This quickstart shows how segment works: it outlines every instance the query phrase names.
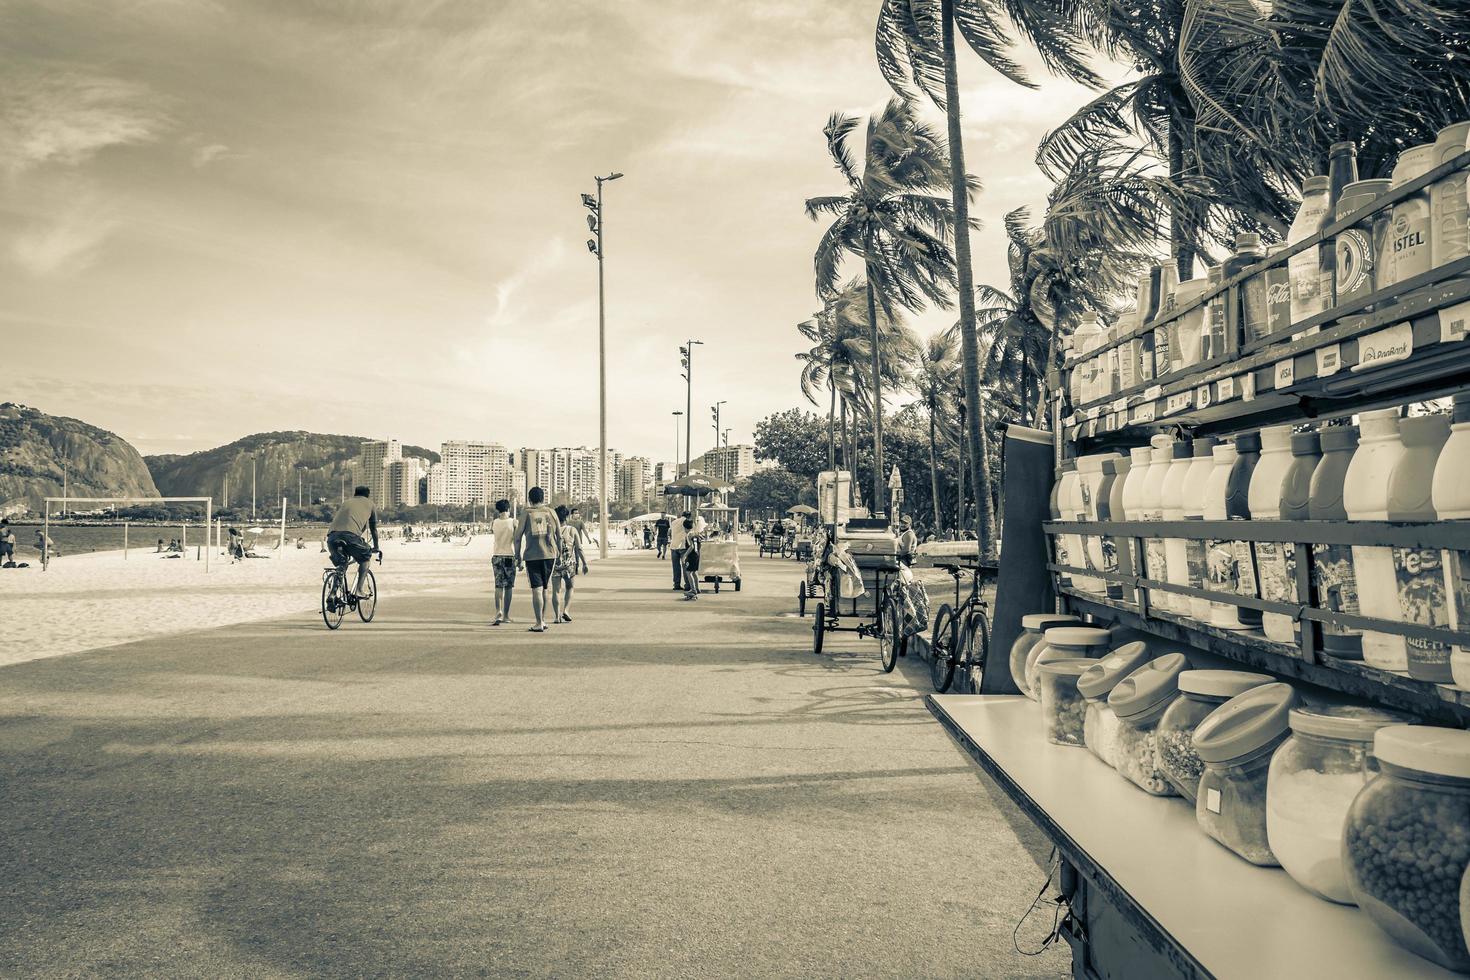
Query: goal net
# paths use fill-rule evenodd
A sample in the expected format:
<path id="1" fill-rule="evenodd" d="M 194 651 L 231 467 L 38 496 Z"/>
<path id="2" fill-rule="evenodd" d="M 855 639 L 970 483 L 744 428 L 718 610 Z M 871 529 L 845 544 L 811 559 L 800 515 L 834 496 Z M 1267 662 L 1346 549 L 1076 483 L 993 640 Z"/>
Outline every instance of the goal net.
<path id="1" fill-rule="evenodd" d="M 33 529 L 16 527 L 18 553 L 34 552 L 44 569 L 56 558 L 101 552 L 119 552 L 125 560 L 156 556 L 202 562 L 207 572 L 211 559 L 220 556 L 222 535 L 211 497 L 66 497 L 46 497 L 43 522 Z"/>

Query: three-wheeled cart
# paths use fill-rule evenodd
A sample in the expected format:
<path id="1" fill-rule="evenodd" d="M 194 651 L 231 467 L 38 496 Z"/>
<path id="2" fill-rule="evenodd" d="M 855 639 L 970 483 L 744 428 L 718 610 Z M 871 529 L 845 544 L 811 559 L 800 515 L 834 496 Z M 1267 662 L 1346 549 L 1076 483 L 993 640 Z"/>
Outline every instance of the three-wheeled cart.
<path id="1" fill-rule="evenodd" d="M 907 639 L 903 631 L 905 608 L 899 580 L 897 556 L 884 546 L 870 551 L 850 546 L 858 544 L 857 539 L 849 539 L 850 552 L 862 577 L 865 593 L 860 597 L 844 598 L 841 589 L 842 577 L 830 561 L 830 544 L 813 564 L 821 581 L 813 615 L 813 653 L 821 654 L 827 633 L 847 632 L 878 639 L 880 659 L 884 672 L 891 672 L 896 665 L 897 658 L 904 655 Z M 799 594 L 799 603 L 804 609 L 805 598 Z"/>
<path id="2" fill-rule="evenodd" d="M 758 556 L 763 558 L 768 555 L 772 556 L 785 557 L 789 555 L 786 536 L 782 533 L 774 533 L 767 531 L 760 539 Z"/>
<path id="3" fill-rule="evenodd" d="M 741 589 L 741 578 L 737 541 L 710 540 L 703 543 L 700 549 L 698 574 L 704 582 L 713 584 L 715 593 L 719 592 L 722 583 L 730 583 L 738 593 Z"/>

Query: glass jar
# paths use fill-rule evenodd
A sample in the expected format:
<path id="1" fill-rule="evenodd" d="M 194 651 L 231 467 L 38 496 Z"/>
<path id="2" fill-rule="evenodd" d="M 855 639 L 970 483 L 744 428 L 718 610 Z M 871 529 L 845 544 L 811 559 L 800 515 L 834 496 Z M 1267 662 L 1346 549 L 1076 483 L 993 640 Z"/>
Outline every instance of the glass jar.
<path id="1" fill-rule="evenodd" d="M 1013 680 L 1020 691 L 1029 697 L 1036 698 L 1030 692 L 1026 676 L 1026 666 L 1028 657 L 1034 647 L 1044 641 L 1043 633 L 1047 628 L 1080 623 L 1080 618 L 1072 615 L 1048 614 L 1029 614 L 1022 617 L 1022 631 L 1010 648 L 1010 669 Z"/>
<path id="2" fill-rule="evenodd" d="M 1196 802 L 1196 818 L 1203 831 L 1244 859 L 1259 866 L 1279 865 L 1268 844 L 1266 803 L 1268 773 L 1271 756 L 1288 735 L 1288 715 L 1296 700 L 1294 690 L 1285 683 L 1272 683 L 1253 688 L 1220 706 L 1196 728 L 1193 740 L 1194 749 L 1206 767 L 1200 780 Z"/>
<path id="3" fill-rule="evenodd" d="M 1177 795 L 1161 766 L 1156 730 L 1169 705 L 1178 697 L 1178 677 L 1188 669 L 1189 662 L 1183 653 L 1168 653 L 1137 668 L 1114 687 L 1109 697 L 1109 704 L 1119 721 L 1115 769 L 1135 785 L 1152 795 L 1161 796 Z"/>
<path id="4" fill-rule="evenodd" d="M 1039 699 L 1038 684 L 1038 672 L 1041 664 L 1050 660 L 1073 658 L 1094 658 L 1102 656 L 1111 645 L 1111 635 L 1108 629 L 1084 626 L 1062 626 L 1045 629 L 1042 642 L 1033 647 L 1028 657 L 1026 675 L 1026 689 L 1033 700 Z"/>
<path id="5" fill-rule="evenodd" d="M 1269 846 L 1285 871 L 1304 888 L 1325 900 L 1352 905 L 1342 854 L 1344 821 L 1354 799 L 1370 777 L 1371 744 L 1376 731 L 1383 727 L 1412 721 L 1406 716 L 1373 708 L 1350 706 L 1333 706 L 1318 709 L 1298 708 L 1289 712 L 1290 735 L 1271 759 L 1267 786 L 1267 829 Z"/>
<path id="6" fill-rule="evenodd" d="M 1076 687 L 1081 674 L 1093 665 L 1092 659 L 1068 658 L 1049 661 L 1041 666 L 1038 679 L 1041 706 L 1046 735 L 1049 741 L 1059 745 L 1080 746 L 1084 744 L 1085 700 Z"/>
<path id="7" fill-rule="evenodd" d="M 1424 726 L 1393 725 L 1377 730 L 1373 749 L 1381 774 L 1369 782 L 1353 801 L 1346 820 L 1343 852 L 1351 895 L 1366 914 L 1394 940 L 1416 954 L 1453 971 L 1470 972 L 1470 958 L 1462 928 L 1461 879 L 1470 860 L 1470 732 Z"/>
<path id="8" fill-rule="evenodd" d="M 1205 766 L 1193 749 L 1193 735 L 1196 728 L 1206 717 L 1231 698 L 1250 689 L 1274 681 L 1269 675 L 1233 670 L 1189 670 L 1179 675 L 1178 688 L 1181 696 L 1171 703 L 1159 723 L 1156 736 L 1159 748 L 1160 763 L 1166 777 L 1177 792 L 1191 803 L 1195 802 L 1200 778 Z"/>
<path id="9" fill-rule="evenodd" d="M 1149 648 L 1145 642 L 1132 641 L 1123 644 L 1096 661 L 1078 679 L 1078 689 L 1087 702 L 1084 719 L 1084 743 L 1095 756 L 1114 768 L 1118 731 L 1118 719 L 1107 702 L 1107 697 L 1116 685 L 1149 659 Z"/>

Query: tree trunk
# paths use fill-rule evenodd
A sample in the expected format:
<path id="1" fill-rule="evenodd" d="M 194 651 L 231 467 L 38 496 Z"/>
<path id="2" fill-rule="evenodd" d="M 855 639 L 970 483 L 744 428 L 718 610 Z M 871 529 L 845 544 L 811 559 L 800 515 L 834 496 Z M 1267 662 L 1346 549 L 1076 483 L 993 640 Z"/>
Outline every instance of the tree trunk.
<path id="1" fill-rule="evenodd" d="M 938 474 L 936 446 L 936 430 L 935 421 L 936 399 L 932 398 L 929 401 L 929 455 L 931 470 L 931 493 L 935 524 L 934 528 L 936 536 L 940 534 L 943 525 L 940 507 L 939 479 Z"/>
<path id="2" fill-rule="evenodd" d="M 830 393 L 829 414 L 829 424 L 828 469 L 835 472 L 836 468 L 835 455 L 835 442 L 836 394 L 835 379 L 832 373 L 832 363 L 829 357 L 828 380 Z"/>
<path id="3" fill-rule="evenodd" d="M 960 437 L 958 441 L 959 461 L 954 529 L 957 539 L 964 524 L 965 516 L 965 494 L 967 455 L 966 446 L 967 442 L 966 415 L 963 401 L 959 404 L 960 428 Z"/>
<path id="4" fill-rule="evenodd" d="M 946 108 L 954 217 L 954 235 L 965 396 L 968 404 L 979 406 L 979 370 L 977 342 L 974 333 L 975 316 L 973 275 L 969 231 L 969 214 L 961 126 L 954 34 L 954 0 L 941 0 L 941 19 L 946 98 Z M 981 555 L 991 558 L 995 550 L 986 530 L 992 522 L 990 510 L 989 476 L 979 464 L 974 448 L 981 444 L 980 413 L 976 412 L 966 428 L 965 437 L 971 449 L 971 481 L 976 490 L 977 506 L 977 533 Z"/>
<path id="5" fill-rule="evenodd" d="M 850 490 L 853 506 L 861 506 L 861 495 L 857 471 L 858 467 L 859 411 L 855 401 L 851 414 L 851 424 L 850 451 L 852 463 L 851 468 Z"/>
<path id="6" fill-rule="evenodd" d="M 1192 204 L 1180 205 L 1171 206 L 1170 221 L 1171 249 L 1175 261 L 1178 281 L 1183 282 L 1193 277 L 1195 253 L 1190 243 L 1193 239 L 1200 222 Z M 1185 137 L 1174 119 L 1169 126 L 1167 148 L 1171 181 L 1179 182 L 1185 168 Z M 1175 106 L 1188 105 L 1188 96 L 1180 87 L 1170 93 L 1176 97 Z"/>
<path id="7" fill-rule="evenodd" d="M 876 516 L 885 509 L 885 492 L 882 437 L 882 396 L 883 382 L 881 373 L 880 330 L 877 318 L 870 255 L 873 242 L 871 232 L 865 238 L 866 300 L 871 332 L 872 410 L 873 463 L 872 484 L 872 516 Z"/>

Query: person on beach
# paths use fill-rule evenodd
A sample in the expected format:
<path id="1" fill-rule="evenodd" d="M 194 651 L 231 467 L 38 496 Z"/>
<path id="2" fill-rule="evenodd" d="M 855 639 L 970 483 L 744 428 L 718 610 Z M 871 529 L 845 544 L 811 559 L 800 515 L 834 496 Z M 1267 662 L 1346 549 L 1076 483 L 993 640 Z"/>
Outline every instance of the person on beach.
<path id="1" fill-rule="evenodd" d="M 49 560 L 49 558 L 58 556 L 54 551 L 54 542 L 41 529 L 37 529 L 35 546 L 40 553 L 41 559 L 43 563 Z"/>
<path id="2" fill-rule="evenodd" d="M 667 555 L 671 529 L 671 523 L 667 514 L 661 514 L 654 526 L 656 535 L 657 559 L 664 559 Z"/>
<path id="3" fill-rule="evenodd" d="M 687 589 L 685 570 L 684 551 L 687 547 L 690 534 L 703 535 L 705 528 L 703 518 L 686 510 L 682 515 L 682 519 L 675 522 L 671 530 L 670 545 L 671 562 L 673 574 L 673 589 L 683 591 Z"/>
<path id="4" fill-rule="evenodd" d="M 900 532 L 897 539 L 897 557 L 899 562 L 910 567 L 917 552 L 918 540 L 913 528 L 913 522 L 910 516 L 905 515 L 900 518 Z"/>
<path id="5" fill-rule="evenodd" d="M 516 538 L 530 582 L 532 606 L 536 622 L 528 631 L 541 633 L 547 630 L 545 615 L 548 588 L 551 582 L 555 560 L 560 550 L 561 523 L 556 513 L 545 505 L 545 490 L 538 485 L 530 488 L 528 495 L 529 506 L 523 510 L 516 531 Z"/>
<path id="6" fill-rule="evenodd" d="M 551 593 L 554 624 L 567 623 L 572 621 L 568 612 L 576 576 L 587 572 L 588 568 L 581 542 L 582 533 L 572 524 L 564 523 L 560 532 L 560 547 L 553 567 Z M 564 504 L 556 509 L 557 517 L 564 520 L 570 515 Z"/>
<path id="7" fill-rule="evenodd" d="M 375 553 L 381 555 L 376 513 L 370 498 L 370 487 L 361 484 L 355 488 L 353 497 L 342 504 L 329 526 L 326 543 L 333 564 L 341 569 L 353 561 L 359 563 L 353 598 L 361 597 L 366 586 L 367 565 Z M 372 543 L 370 547 L 363 536 L 364 531 L 371 531 Z"/>
<path id="8" fill-rule="evenodd" d="M 495 503 L 497 515 L 491 526 L 494 542 L 492 561 L 494 576 L 496 615 L 492 626 L 511 622 L 510 609 L 517 570 L 522 567 L 520 543 L 517 533 L 517 522 L 509 516 L 510 505 L 508 500 L 502 498 Z"/>
<path id="9" fill-rule="evenodd" d="M 686 515 L 680 526 L 684 533 L 684 546 L 681 550 L 684 575 L 684 601 L 692 601 L 697 599 L 700 591 L 699 583 L 700 551 L 703 536 L 694 519 Z"/>
<path id="10" fill-rule="evenodd" d="M 16 543 L 16 538 L 8 520 L 0 520 L 0 566 L 9 567 L 14 567 L 14 551 Z"/>

